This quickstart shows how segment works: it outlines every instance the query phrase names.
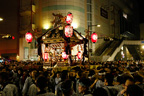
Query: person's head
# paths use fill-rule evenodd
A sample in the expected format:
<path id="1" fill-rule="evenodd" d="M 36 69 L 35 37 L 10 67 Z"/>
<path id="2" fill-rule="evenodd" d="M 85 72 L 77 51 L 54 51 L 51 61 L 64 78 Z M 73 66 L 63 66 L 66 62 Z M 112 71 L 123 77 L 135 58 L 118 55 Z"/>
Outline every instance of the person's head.
<path id="1" fill-rule="evenodd" d="M 32 78 L 35 78 L 36 73 L 37 75 L 37 70 L 32 70 L 31 73 Z"/>
<path id="2" fill-rule="evenodd" d="M 8 77 L 9 79 L 9 74 L 6 72 L 0 72 L 0 84 L 2 84 L 2 85 L 6 83 L 7 83 Z"/>
<path id="3" fill-rule="evenodd" d="M 132 77 L 127 74 L 123 74 L 122 76 L 121 74 L 121 84 L 125 85 L 126 80 L 129 79 L 133 81 L 133 77 Z"/>
<path id="4" fill-rule="evenodd" d="M 93 93 L 93 96 L 108 96 L 108 95 L 107 91 L 103 88 L 99 88 L 101 87 L 97 88 L 96 88 Z"/>
<path id="5" fill-rule="evenodd" d="M 105 76 L 105 85 L 111 86 L 112 84 L 113 86 L 113 81 L 114 77 L 111 73 L 107 73 Z"/>
<path id="6" fill-rule="evenodd" d="M 123 77 L 122 76 L 118 76 L 117 78 L 117 82 L 120 84 L 123 84 Z"/>
<path id="7" fill-rule="evenodd" d="M 58 73 L 60 72 L 56 73 L 56 77 L 59 78 L 60 78 L 60 73 Z"/>
<path id="8" fill-rule="evenodd" d="M 18 68 L 18 74 L 21 75 L 23 74 L 23 71 L 21 67 L 19 70 Z"/>
<path id="9" fill-rule="evenodd" d="M 71 77 L 75 77 L 76 73 L 75 74 L 75 70 L 70 70 L 69 75 Z"/>
<path id="10" fill-rule="evenodd" d="M 106 73 L 105 70 L 102 70 L 98 72 L 98 79 L 102 80 L 103 81 L 104 81 L 104 77 Z"/>
<path id="11" fill-rule="evenodd" d="M 67 70 L 63 70 L 61 74 L 61 81 L 67 80 L 69 78 L 68 75 L 68 71 Z"/>
<path id="12" fill-rule="evenodd" d="M 134 83 L 134 79 L 131 77 L 127 78 L 127 79 L 125 83 L 125 88 L 126 90 L 129 85 L 133 85 Z"/>
<path id="13" fill-rule="evenodd" d="M 126 96 L 143 96 L 143 90 L 139 87 L 138 86 L 133 84 L 134 85 L 130 85 L 127 87 Z"/>
<path id="14" fill-rule="evenodd" d="M 73 82 L 71 80 L 67 80 L 63 82 L 61 86 L 62 92 L 64 96 L 71 96 L 73 92 Z"/>
<path id="15" fill-rule="evenodd" d="M 90 84 L 90 79 L 86 78 L 81 78 L 79 81 L 79 88 L 78 86 L 79 93 L 84 93 L 89 90 Z"/>
<path id="16" fill-rule="evenodd" d="M 143 79 L 140 75 L 136 75 L 134 76 L 135 84 L 142 84 L 143 83 Z"/>
<path id="17" fill-rule="evenodd" d="M 39 76 L 36 82 L 37 87 L 41 90 L 44 90 L 47 85 L 47 78 L 46 77 L 41 75 L 42 76 Z"/>

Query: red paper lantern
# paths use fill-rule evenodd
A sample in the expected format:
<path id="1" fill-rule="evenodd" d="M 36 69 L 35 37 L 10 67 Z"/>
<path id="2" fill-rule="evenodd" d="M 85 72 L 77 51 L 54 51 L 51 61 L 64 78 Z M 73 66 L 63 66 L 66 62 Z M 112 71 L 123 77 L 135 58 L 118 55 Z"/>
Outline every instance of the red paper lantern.
<path id="1" fill-rule="evenodd" d="M 69 24 L 71 24 L 73 20 L 73 16 L 72 13 L 68 13 L 67 15 L 66 22 Z"/>
<path id="2" fill-rule="evenodd" d="M 97 42 L 98 36 L 96 33 L 93 33 L 91 36 L 91 40 L 93 43 Z"/>
<path id="3" fill-rule="evenodd" d="M 32 38 L 33 38 L 31 33 L 29 32 L 28 31 L 25 35 L 26 40 L 29 44 L 30 43 L 32 42 Z"/>
<path id="4" fill-rule="evenodd" d="M 48 53 L 44 53 L 44 59 L 48 59 Z"/>
<path id="5" fill-rule="evenodd" d="M 68 57 L 69 56 L 65 53 L 67 52 L 62 52 L 62 57 L 63 59 L 67 59 Z"/>
<path id="6" fill-rule="evenodd" d="M 13 41 L 15 38 L 13 35 L 12 37 Z"/>
<path id="7" fill-rule="evenodd" d="M 79 51 L 77 54 L 78 59 L 81 59 L 82 55 L 83 54 Z"/>
<path id="8" fill-rule="evenodd" d="M 69 25 L 68 24 L 65 28 L 65 36 L 68 37 L 72 37 L 73 33 L 73 27 Z"/>

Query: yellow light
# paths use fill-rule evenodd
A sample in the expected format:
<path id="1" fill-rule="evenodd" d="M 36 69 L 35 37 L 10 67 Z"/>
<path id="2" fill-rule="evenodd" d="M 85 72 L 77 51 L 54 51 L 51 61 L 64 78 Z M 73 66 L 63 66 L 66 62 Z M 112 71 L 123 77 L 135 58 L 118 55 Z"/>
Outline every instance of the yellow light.
<path id="1" fill-rule="evenodd" d="M 47 24 L 45 24 L 43 28 L 45 29 L 49 29 L 51 27 Z"/>
<path id="2" fill-rule="evenodd" d="M 45 35 L 44 37 L 43 35 L 42 39 L 46 39 Z"/>
<path id="3" fill-rule="evenodd" d="M 3 21 L 3 18 L 0 17 L 0 21 Z"/>
<path id="4" fill-rule="evenodd" d="M 72 23 L 71 26 L 72 24 L 73 28 L 78 28 L 78 27 L 77 23 Z"/>
<path id="5" fill-rule="evenodd" d="M 16 57 L 17 62 L 18 61 L 19 61 L 20 58 L 18 54 Z"/>
<path id="6" fill-rule="evenodd" d="M 98 24 L 97 27 L 101 27 L 102 26 Z"/>
<path id="7" fill-rule="evenodd" d="M 144 45 L 143 44 L 142 49 L 144 49 Z"/>

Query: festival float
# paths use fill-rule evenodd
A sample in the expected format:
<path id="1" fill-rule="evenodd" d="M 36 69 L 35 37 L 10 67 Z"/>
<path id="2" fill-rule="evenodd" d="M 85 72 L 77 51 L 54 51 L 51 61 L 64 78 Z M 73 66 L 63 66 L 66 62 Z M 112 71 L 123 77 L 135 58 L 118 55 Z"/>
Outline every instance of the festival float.
<path id="1" fill-rule="evenodd" d="M 85 43 L 85 46 L 88 40 L 84 37 L 81 34 L 81 33 L 74 29 L 73 28 L 71 25 L 73 18 L 73 17 L 72 13 L 68 13 L 65 17 L 60 14 L 54 14 L 53 12 L 53 16 L 56 18 L 51 22 L 53 23 L 53 27 L 49 29 L 41 36 L 37 39 L 39 45 L 38 50 L 38 55 L 40 55 L 42 59 L 43 57 L 44 62 L 44 66 L 52 66 L 50 67 L 59 66 L 71 66 L 76 64 L 77 63 L 81 64 L 79 63 L 83 62 L 84 56 L 86 56 L 87 55 L 82 53 L 87 53 L 86 48 L 83 48 Z M 77 50 L 77 54 L 73 55 L 72 53 L 73 49 L 75 46 L 80 47 Z"/>

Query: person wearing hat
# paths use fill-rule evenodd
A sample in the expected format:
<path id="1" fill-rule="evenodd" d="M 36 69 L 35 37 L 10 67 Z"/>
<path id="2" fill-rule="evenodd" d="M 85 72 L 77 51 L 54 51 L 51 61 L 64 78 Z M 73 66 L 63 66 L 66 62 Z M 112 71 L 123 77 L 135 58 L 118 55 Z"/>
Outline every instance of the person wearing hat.
<path id="1" fill-rule="evenodd" d="M 91 92 L 90 93 L 89 88 L 91 84 L 90 83 L 90 79 L 86 78 L 83 78 L 79 80 L 79 88 L 78 86 L 79 93 L 80 93 L 84 94 L 81 96 L 93 96 Z"/>

